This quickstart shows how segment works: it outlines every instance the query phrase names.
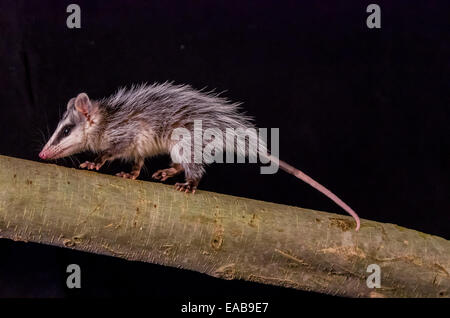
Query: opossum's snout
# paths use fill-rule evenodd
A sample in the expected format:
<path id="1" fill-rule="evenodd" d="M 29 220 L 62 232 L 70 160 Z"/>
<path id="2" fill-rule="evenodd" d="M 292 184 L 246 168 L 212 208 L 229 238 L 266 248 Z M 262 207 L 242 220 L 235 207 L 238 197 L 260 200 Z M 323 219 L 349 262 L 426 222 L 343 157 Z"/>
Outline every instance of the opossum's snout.
<path id="1" fill-rule="evenodd" d="M 57 159 L 53 157 L 56 155 L 50 151 L 52 150 L 46 149 L 45 148 L 39 153 L 39 157 L 44 160 L 46 160 Z"/>
<path id="2" fill-rule="evenodd" d="M 39 157 L 44 160 L 50 160 L 65 157 L 72 154 L 73 152 L 68 148 L 63 148 L 59 146 L 51 146 L 53 145 L 48 146 L 46 145 L 41 151 L 39 154 Z"/>
<path id="3" fill-rule="evenodd" d="M 39 157 L 44 160 L 47 160 L 45 159 L 49 158 L 49 154 L 47 149 L 44 148 L 39 154 Z"/>
<path id="4" fill-rule="evenodd" d="M 61 151 L 57 151 L 56 149 L 53 149 L 46 147 L 45 146 L 39 154 L 39 157 L 44 160 L 48 160 L 57 159 L 63 157 L 67 156 L 65 155 L 63 155 Z"/>
<path id="5" fill-rule="evenodd" d="M 65 157 L 71 154 L 64 154 L 64 152 L 62 151 L 56 151 L 49 149 L 44 149 L 39 153 L 39 157 L 44 160 L 49 160 L 56 159 L 60 158 Z"/>

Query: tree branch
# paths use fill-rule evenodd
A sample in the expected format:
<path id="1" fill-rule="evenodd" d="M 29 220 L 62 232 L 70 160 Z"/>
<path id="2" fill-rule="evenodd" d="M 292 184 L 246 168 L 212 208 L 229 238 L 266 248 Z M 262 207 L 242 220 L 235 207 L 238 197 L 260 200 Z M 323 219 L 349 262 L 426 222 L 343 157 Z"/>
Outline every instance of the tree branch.
<path id="1" fill-rule="evenodd" d="M 355 224 L 350 217 L 203 191 L 190 195 L 175 191 L 172 186 L 149 182 L 122 179 L 113 176 L 2 156 L 0 156 L 0 237 L 46 244 L 192 270 L 225 279 L 238 279 L 350 297 L 450 297 L 450 242 L 442 238 L 393 225 L 363 220 L 360 232 L 354 232 Z M 381 288 L 369 289 L 366 284 L 367 268 L 371 264 L 378 264 L 381 269 Z"/>

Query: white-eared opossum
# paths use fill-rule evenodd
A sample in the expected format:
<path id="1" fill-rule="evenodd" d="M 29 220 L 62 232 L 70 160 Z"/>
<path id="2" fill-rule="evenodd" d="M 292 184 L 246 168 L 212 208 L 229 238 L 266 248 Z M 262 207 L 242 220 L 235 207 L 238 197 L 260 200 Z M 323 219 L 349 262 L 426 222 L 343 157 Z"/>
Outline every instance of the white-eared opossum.
<path id="1" fill-rule="evenodd" d="M 67 109 L 50 139 L 39 154 L 40 159 L 52 160 L 88 150 L 99 155 L 93 162 L 84 162 L 79 167 L 99 170 L 106 161 L 117 159 L 132 160 L 133 166 L 131 173 L 120 172 L 116 175 L 121 177 L 135 179 L 139 176 L 145 158 L 160 154 L 170 154 L 173 162 L 169 168 L 155 172 L 151 177 L 162 181 L 184 172 L 186 181 L 175 185 L 178 190 L 186 192 L 194 192 L 205 171 L 206 161 L 193 160 L 193 151 L 172 151 L 176 142 L 171 136 L 176 129 L 182 128 L 195 134 L 194 123 L 200 121 L 204 130 L 211 129 L 224 133 L 229 129 L 234 132 L 231 138 L 238 137 L 236 131 L 248 131 L 255 127 L 251 119 L 239 110 L 240 103 L 233 103 L 215 94 L 196 90 L 187 85 L 174 85 L 168 82 L 160 84 L 133 86 L 129 89 L 121 88 L 112 96 L 96 101 L 90 100 L 86 93 L 82 93 L 68 102 Z M 265 142 L 250 134 L 250 138 L 257 138 L 259 143 L 258 154 L 262 157 L 274 162 L 287 172 L 309 184 L 332 200 L 356 219 L 356 231 L 360 226 L 360 220 L 356 213 L 333 193 L 297 169 L 267 153 Z M 249 157 L 247 138 L 242 148 L 236 150 L 234 141 L 231 148 L 228 143 L 221 143 L 224 152 L 241 152 Z M 202 141 L 198 147 L 205 147 L 207 141 Z M 190 144 L 184 149 L 191 149 L 190 141 L 184 140 Z"/>

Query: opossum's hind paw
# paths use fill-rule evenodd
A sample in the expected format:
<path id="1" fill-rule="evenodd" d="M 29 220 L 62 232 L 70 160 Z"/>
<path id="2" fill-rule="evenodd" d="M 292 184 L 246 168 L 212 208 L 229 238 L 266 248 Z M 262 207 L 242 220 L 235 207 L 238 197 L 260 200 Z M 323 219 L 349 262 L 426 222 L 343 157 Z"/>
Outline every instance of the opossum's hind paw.
<path id="1" fill-rule="evenodd" d="M 84 169 L 85 168 L 89 170 L 93 170 L 94 169 L 99 170 L 103 164 L 99 163 L 92 162 L 88 161 L 83 162 L 85 163 L 80 164 L 80 166 L 79 167 Z"/>
<path id="2" fill-rule="evenodd" d="M 162 169 L 155 172 L 152 176 L 153 179 L 163 181 L 167 180 L 167 179 L 175 176 L 180 173 L 179 172 L 177 169 L 173 168 L 170 168 L 166 169 Z"/>
<path id="3" fill-rule="evenodd" d="M 188 181 L 184 183 L 176 183 L 175 186 L 176 190 L 187 193 L 192 193 L 194 194 L 197 188 L 198 182 L 192 181 Z"/>
<path id="4" fill-rule="evenodd" d="M 139 176 L 139 172 L 133 171 L 129 172 L 131 173 L 121 172 L 116 174 L 116 176 L 121 177 L 127 179 L 133 179 L 133 180 L 137 178 Z"/>

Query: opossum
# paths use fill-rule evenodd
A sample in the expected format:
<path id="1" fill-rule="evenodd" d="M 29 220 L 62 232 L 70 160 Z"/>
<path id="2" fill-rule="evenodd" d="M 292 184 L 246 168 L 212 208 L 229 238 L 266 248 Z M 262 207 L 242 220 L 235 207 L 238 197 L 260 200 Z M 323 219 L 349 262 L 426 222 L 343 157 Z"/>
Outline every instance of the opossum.
<path id="1" fill-rule="evenodd" d="M 210 129 L 224 133 L 232 127 L 232 138 L 237 137 L 239 129 L 248 132 L 250 127 L 256 129 L 252 118 L 242 112 L 240 103 L 232 102 L 216 93 L 197 90 L 188 85 L 178 85 L 166 82 L 162 83 L 133 85 L 129 88 L 121 88 L 112 96 L 98 100 L 91 100 L 86 93 L 81 93 L 69 100 L 66 110 L 53 134 L 41 151 L 39 157 L 46 160 L 57 159 L 88 150 L 98 155 L 93 162 L 87 161 L 79 166 L 83 168 L 99 170 L 108 161 L 119 159 L 132 161 L 133 165 L 131 172 L 121 172 L 116 175 L 124 178 L 137 179 L 144 164 L 145 158 L 161 154 L 171 154 L 172 162 L 169 168 L 156 171 L 152 176 L 153 179 L 164 181 L 183 172 L 185 176 L 185 182 L 175 184 L 176 190 L 194 193 L 205 171 L 206 160 L 193 160 L 193 154 L 197 150 L 204 150 L 207 142 L 203 141 L 198 145 L 194 145 L 194 151 L 183 151 L 192 148 L 191 141 L 183 138 L 181 142 L 189 143 L 182 152 L 173 151 L 177 141 L 173 137 L 174 130 L 182 128 L 196 135 L 194 122 L 201 121 L 203 131 Z M 219 142 L 223 152 L 240 152 L 250 157 L 249 139 L 258 138 L 258 155 L 276 164 L 284 170 L 307 183 L 328 197 L 352 216 L 356 222 L 356 232 L 361 227 L 358 215 L 346 204 L 329 190 L 302 172 L 267 152 L 266 142 L 251 132 L 243 145 L 236 149 Z"/>

